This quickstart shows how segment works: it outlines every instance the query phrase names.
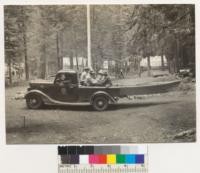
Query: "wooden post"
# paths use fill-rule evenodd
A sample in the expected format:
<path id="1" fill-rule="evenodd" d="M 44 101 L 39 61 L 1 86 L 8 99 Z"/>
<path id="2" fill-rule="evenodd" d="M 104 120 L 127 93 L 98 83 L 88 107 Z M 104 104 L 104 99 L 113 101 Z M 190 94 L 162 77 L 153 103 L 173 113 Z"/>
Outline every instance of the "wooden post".
<path id="1" fill-rule="evenodd" d="M 87 4 L 87 53 L 88 59 L 87 64 L 88 62 L 88 67 L 92 68 L 91 53 L 91 30 L 90 26 L 91 28 L 90 23 L 90 6 L 91 5 Z"/>

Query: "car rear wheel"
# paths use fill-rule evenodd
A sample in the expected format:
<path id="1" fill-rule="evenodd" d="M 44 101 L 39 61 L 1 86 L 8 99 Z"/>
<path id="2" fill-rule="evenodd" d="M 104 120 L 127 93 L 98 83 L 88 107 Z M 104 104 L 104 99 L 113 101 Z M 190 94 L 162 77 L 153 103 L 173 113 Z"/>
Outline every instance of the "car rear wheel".
<path id="1" fill-rule="evenodd" d="M 99 111 L 103 111 L 107 109 L 109 103 L 107 102 L 109 102 L 108 98 L 107 98 L 104 96 L 96 96 L 93 100 L 93 101 L 92 105 L 95 110 Z"/>
<path id="2" fill-rule="evenodd" d="M 43 106 L 43 102 L 40 96 L 36 95 L 31 95 L 27 97 L 26 100 L 27 107 L 30 109 L 38 109 L 42 107 Z"/>

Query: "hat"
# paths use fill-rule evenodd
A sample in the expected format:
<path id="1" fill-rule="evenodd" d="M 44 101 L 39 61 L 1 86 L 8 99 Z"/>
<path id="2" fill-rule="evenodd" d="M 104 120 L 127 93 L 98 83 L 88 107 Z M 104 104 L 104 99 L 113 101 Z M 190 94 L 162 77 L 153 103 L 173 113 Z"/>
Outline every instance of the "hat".
<path id="1" fill-rule="evenodd" d="M 90 70 L 90 68 L 88 67 L 84 67 L 84 70 Z"/>
<path id="2" fill-rule="evenodd" d="M 99 70 L 98 73 L 98 74 L 102 74 L 103 76 L 103 70 Z"/>
<path id="3" fill-rule="evenodd" d="M 109 72 L 105 71 L 104 70 L 103 75 L 108 75 L 108 73 Z"/>
<path id="4" fill-rule="evenodd" d="M 90 74 L 94 74 L 96 73 L 92 70 L 90 70 Z"/>

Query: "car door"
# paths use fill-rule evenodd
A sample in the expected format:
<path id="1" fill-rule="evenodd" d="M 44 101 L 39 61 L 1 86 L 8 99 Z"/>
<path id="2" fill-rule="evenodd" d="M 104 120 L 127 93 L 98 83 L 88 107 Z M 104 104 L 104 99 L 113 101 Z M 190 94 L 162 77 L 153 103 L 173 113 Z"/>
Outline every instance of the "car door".
<path id="1" fill-rule="evenodd" d="M 78 92 L 77 94 L 78 88 L 78 81 L 77 81 L 73 78 L 76 78 L 76 74 L 64 73 L 63 74 L 58 74 L 55 79 L 53 89 L 52 87 L 51 97 L 56 100 L 58 101 L 69 102 L 77 102 L 78 98 Z M 59 79 L 60 75 L 65 75 L 65 81 L 63 82 L 59 81 Z"/>

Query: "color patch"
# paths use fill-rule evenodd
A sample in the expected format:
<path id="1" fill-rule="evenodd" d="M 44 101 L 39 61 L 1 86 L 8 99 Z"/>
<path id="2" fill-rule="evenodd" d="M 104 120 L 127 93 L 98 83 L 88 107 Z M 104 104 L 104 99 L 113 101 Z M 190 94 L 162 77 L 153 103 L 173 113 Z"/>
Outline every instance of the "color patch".
<path id="1" fill-rule="evenodd" d="M 79 164 L 79 155 L 70 155 L 70 164 Z"/>
<path id="2" fill-rule="evenodd" d="M 85 146 L 84 153 L 85 154 L 94 154 L 94 146 Z"/>
<path id="3" fill-rule="evenodd" d="M 98 164 L 99 162 L 99 160 L 98 155 L 89 155 L 89 163 L 92 164 Z"/>
<path id="4" fill-rule="evenodd" d="M 107 164 L 115 164 L 116 162 L 116 155 L 114 154 L 108 154 L 107 157 Z"/>
<path id="5" fill-rule="evenodd" d="M 89 156 L 87 155 L 79 155 L 79 163 L 82 164 L 89 164 Z"/>
<path id="6" fill-rule="evenodd" d="M 126 146 L 128 145 L 122 146 L 115 146 L 117 145 L 112 146 L 108 145 L 110 146 L 64 146 L 58 147 L 58 153 L 60 156 L 60 162 L 63 164 L 144 164 L 146 155 L 145 157 L 144 153 L 146 152 L 145 147 L 141 147 L 139 148 L 135 146 Z"/>
<path id="7" fill-rule="evenodd" d="M 77 154 L 81 155 L 84 154 L 85 147 L 83 146 L 77 146 Z"/>
<path id="8" fill-rule="evenodd" d="M 106 164 L 107 162 L 107 156 L 105 155 L 98 155 L 99 160 L 99 164 Z"/>
<path id="9" fill-rule="evenodd" d="M 132 164 L 136 163 L 136 156 L 132 154 L 129 154 L 125 155 L 125 158 L 126 164 Z"/>
<path id="10" fill-rule="evenodd" d="M 68 150 L 66 146 L 59 146 L 58 149 L 58 153 L 59 155 L 63 155 L 68 154 Z"/>
<path id="11" fill-rule="evenodd" d="M 78 147 L 75 146 L 69 146 L 68 149 L 68 154 L 74 155 L 78 153 L 76 153 L 76 148 Z"/>
<path id="12" fill-rule="evenodd" d="M 126 163 L 125 155 L 119 154 L 116 155 L 116 160 L 117 164 L 122 164 Z"/>
<path id="13" fill-rule="evenodd" d="M 70 157 L 71 159 L 70 155 L 61 155 L 61 163 L 64 164 L 70 164 Z"/>
<path id="14" fill-rule="evenodd" d="M 79 164 L 79 155 L 61 155 L 61 160 L 62 164 Z"/>
<path id="15" fill-rule="evenodd" d="M 112 152 L 112 146 L 103 146 L 101 153 L 102 154 L 115 154 L 113 153 Z"/>
<path id="16" fill-rule="evenodd" d="M 104 154 L 103 151 L 104 146 L 95 146 L 94 149 L 94 154 Z"/>
<path id="17" fill-rule="evenodd" d="M 139 164 L 143 164 L 144 162 L 144 155 L 140 154 L 138 155 L 136 155 L 136 163 Z"/>
<path id="18" fill-rule="evenodd" d="M 134 146 L 130 146 L 129 148 L 129 152 L 131 152 L 128 154 L 138 154 L 138 147 Z"/>
<path id="19" fill-rule="evenodd" d="M 120 146 L 111 146 L 111 154 L 120 154 Z"/>
<path id="20" fill-rule="evenodd" d="M 120 154 L 130 154 L 129 148 L 131 147 L 128 146 L 121 146 L 120 149 Z"/>

